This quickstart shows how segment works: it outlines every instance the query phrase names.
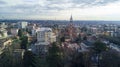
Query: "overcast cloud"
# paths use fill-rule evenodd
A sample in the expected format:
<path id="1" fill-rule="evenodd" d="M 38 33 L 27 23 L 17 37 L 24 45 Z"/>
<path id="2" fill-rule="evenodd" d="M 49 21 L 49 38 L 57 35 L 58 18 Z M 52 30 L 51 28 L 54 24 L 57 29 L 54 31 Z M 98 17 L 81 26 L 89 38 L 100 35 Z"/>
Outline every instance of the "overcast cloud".
<path id="1" fill-rule="evenodd" d="M 120 18 L 120 13 L 118 12 L 120 7 L 120 1 L 118 0 L 0 0 L 0 18 L 3 19 L 52 19 L 57 18 L 59 20 L 65 20 L 69 19 L 69 17 L 72 13 L 76 21 L 77 20 L 103 20 L 101 19 L 105 20 L 108 20 L 112 18 L 113 16 L 113 20 L 119 20 Z"/>

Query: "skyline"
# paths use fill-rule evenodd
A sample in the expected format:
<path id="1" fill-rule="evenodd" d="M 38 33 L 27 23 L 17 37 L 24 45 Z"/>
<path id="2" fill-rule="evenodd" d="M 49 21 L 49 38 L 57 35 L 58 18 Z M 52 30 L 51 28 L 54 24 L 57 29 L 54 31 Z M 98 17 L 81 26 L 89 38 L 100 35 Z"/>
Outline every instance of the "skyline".
<path id="1" fill-rule="evenodd" d="M 120 6 L 120 0 L 108 0 L 110 1 L 106 0 L 85 0 L 87 1 L 81 0 L 9 0 L 11 1 L 5 0 L 0 0 L 0 19 L 25 19 L 42 20 L 69 20 L 69 18 L 71 15 L 72 14 L 74 20 L 120 20 L 120 8 L 119 10 Z"/>

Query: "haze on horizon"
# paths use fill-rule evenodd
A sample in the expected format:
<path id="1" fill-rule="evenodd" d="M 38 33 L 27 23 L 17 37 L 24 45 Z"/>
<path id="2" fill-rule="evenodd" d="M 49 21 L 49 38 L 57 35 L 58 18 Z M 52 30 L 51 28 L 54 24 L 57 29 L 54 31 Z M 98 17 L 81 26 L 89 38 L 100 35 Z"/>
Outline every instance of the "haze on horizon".
<path id="1" fill-rule="evenodd" d="M 75 21 L 76 20 L 120 20 L 120 0 L 0 0 L 0 19 L 32 19 L 49 20 L 67 20 L 69 19 L 71 14 L 72 14 L 72 15 Z"/>

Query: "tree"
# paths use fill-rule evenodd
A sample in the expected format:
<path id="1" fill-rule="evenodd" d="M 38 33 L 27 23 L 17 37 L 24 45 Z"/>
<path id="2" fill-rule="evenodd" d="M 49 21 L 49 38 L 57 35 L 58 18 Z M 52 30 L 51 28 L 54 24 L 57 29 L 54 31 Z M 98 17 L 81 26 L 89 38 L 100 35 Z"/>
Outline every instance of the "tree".
<path id="1" fill-rule="evenodd" d="M 10 48 L 6 48 L 2 54 L 1 53 L 0 60 L 0 67 L 13 67 L 12 62 L 13 64 L 13 60 L 12 51 Z"/>
<path id="2" fill-rule="evenodd" d="M 97 41 L 93 44 L 93 48 L 95 52 L 96 56 L 97 58 L 98 56 L 97 63 L 98 67 L 100 66 L 100 57 L 102 52 L 106 51 L 107 47 L 105 43 L 102 43 L 101 41 Z"/>
<path id="3" fill-rule="evenodd" d="M 11 44 L 12 48 L 13 49 L 20 49 L 20 47 L 21 41 L 18 39 L 14 39 L 12 42 L 12 46 Z"/>
<path id="4" fill-rule="evenodd" d="M 114 50 L 111 50 L 107 51 L 103 53 L 102 54 L 102 58 L 100 62 L 100 67 L 120 67 L 120 56 L 119 52 L 118 52 Z"/>
<path id="5" fill-rule="evenodd" d="M 60 38 L 61 43 L 62 42 L 65 42 L 65 37 L 64 36 Z"/>
<path id="6" fill-rule="evenodd" d="M 84 55 L 81 53 L 77 54 L 76 54 L 74 58 L 73 56 L 72 63 L 71 61 L 70 67 L 85 67 L 84 61 L 85 59 L 84 60 Z"/>
<path id="7" fill-rule="evenodd" d="M 22 37 L 23 33 L 22 29 L 19 29 L 18 32 L 18 36 L 21 37 Z"/>
<path id="8" fill-rule="evenodd" d="M 20 62 L 20 59 L 18 63 L 18 60 L 16 60 L 16 56 L 15 57 L 14 48 L 13 50 L 11 46 L 8 47 L 6 47 L 3 52 L 0 56 L 0 67 L 16 67 L 16 66 L 18 67 L 22 67 L 22 59 Z M 18 59 L 20 58 L 17 58 Z"/>
<path id="9" fill-rule="evenodd" d="M 24 67 L 40 67 L 39 60 L 38 62 L 39 58 L 37 56 L 30 51 L 25 51 L 23 58 L 23 61 Z"/>
<path id="10" fill-rule="evenodd" d="M 81 40 L 81 35 L 79 33 L 78 37 L 77 37 L 75 42 L 78 43 L 80 43 L 82 39 Z"/>
<path id="11" fill-rule="evenodd" d="M 83 40 L 87 40 L 87 36 L 85 36 L 84 35 Z"/>
<path id="12" fill-rule="evenodd" d="M 26 32 L 29 32 L 27 33 L 32 34 L 32 30 L 29 30 L 29 28 L 26 28 Z"/>
<path id="13" fill-rule="evenodd" d="M 87 28 L 86 27 L 82 27 L 81 30 L 81 32 L 86 32 L 87 30 Z"/>
<path id="14" fill-rule="evenodd" d="M 50 48 L 49 49 L 48 55 L 47 58 L 47 62 L 49 67 L 63 67 L 62 58 L 62 53 L 60 49 L 55 42 L 54 42 Z"/>
<path id="15" fill-rule="evenodd" d="M 106 51 L 107 47 L 105 43 L 102 43 L 101 41 L 97 41 L 93 44 L 93 48 L 96 53 L 101 53 L 102 51 Z"/>
<path id="16" fill-rule="evenodd" d="M 21 49 L 27 49 L 28 39 L 28 37 L 27 36 L 23 36 L 20 38 L 21 42 Z"/>

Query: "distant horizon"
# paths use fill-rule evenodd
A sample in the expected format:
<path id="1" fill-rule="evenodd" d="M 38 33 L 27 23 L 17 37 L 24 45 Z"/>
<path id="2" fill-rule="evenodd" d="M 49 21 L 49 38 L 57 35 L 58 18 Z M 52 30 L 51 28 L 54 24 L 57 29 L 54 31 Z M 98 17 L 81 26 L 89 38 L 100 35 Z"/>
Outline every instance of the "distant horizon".
<path id="1" fill-rule="evenodd" d="M 30 21 L 28 20 L 37 21 L 71 21 L 69 20 L 56 20 L 44 19 L 0 19 L 0 21 L 7 20 L 15 20 L 26 21 L 24 20 L 28 21 L 26 20 Z M 75 21 L 120 21 L 120 20 L 72 20 Z"/>

